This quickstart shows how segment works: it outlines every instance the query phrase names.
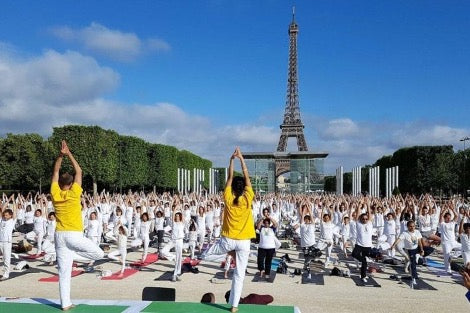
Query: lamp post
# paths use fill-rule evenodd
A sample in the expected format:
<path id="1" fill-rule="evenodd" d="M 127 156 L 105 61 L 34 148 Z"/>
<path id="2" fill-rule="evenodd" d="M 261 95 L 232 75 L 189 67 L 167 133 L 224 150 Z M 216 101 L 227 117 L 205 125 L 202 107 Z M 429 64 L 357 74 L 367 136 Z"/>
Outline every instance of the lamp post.
<path id="1" fill-rule="evenodd" d="M 466 158 L 467 160 L 465 149 L 466 151 L 466 141 L 470 139 L 469 135 L 463 138 L 459 140 L 462 141 L 464 146 L 463 152 L 464 160 L 463 178 L 463 193 L 464 199 L 466 196 L 466 190 L 467 192 L 466 183 Z"/>

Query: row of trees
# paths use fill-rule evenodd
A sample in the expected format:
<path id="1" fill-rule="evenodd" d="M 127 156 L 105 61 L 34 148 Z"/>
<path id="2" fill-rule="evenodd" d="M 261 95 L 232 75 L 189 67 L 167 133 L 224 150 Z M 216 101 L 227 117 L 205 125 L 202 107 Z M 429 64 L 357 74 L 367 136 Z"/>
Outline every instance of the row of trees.
<path id="1" fill-rule="evenodd" d="M 452 146 L 415 146 L 398 149 L 391 155 L 384 156 L 376 161 L 373 165 L 367 165 L 362 168 L 361 175 L 362 182 L 361 183 L 362 190 L 368 190 L 368 176 L 370 167 L 380 166 L 380 190 L 384 191 L 386 184 L 385 179 L 386 175 L 385 173 L 386 169 L 395 166 L 399 166 L 399 188 L 400 192 L 419 194 L 427 192 L 451 194 L 452 193 L 461 193 L 470 187 L 470 149 L 462 150 L 455 153 Z M 343 180 L 344 184 L 343 190 L 346 194 L 352 192 L 352 173 L 344 173 Z M 325 190 L 331 192 L 336 191 L 336 176 L 327 176 L 325 179 Z"/>
<path id="2" fill-rule="evenodd" d="M 208 173 L 213 164 L 208 160 L 204 159 L 190 152 L 166 145 L 149 143 L 139 138 L 130 136 L 123 136 L 111 130 L 105 130 L 97 126 L 71 126 L 53 128 L 53 134 L 46 140 L 37 134 L 25 134 L 19 135 L 9 134 L 4 138 L 0 138 L 0 188 L 12 190 L 36 190 L 49 187 L 52 167 L 58 152 L 61 140 L 65 139 L 82 168 L 84 175 L 83 185 L 85 189 L 105 188 L 109 190 L 144 189 L 149 189 L 154 187 L 158 190 L 175 190 L 177 186 L 177 168 L 183 168 L 190 169 L 197 168 L 205 170 L 205 187 L 208 188 Z M 72 170 L 71 164 L 65 160 L 64 165 L 65 169 Z"/>

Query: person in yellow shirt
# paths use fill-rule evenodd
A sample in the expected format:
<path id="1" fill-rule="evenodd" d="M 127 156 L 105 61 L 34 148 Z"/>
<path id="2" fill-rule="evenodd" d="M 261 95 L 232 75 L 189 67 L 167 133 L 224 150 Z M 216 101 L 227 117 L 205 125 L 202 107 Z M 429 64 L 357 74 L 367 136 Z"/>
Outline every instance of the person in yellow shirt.
<path id="1" fill-rule="evenodd" d="M 231 312 L 237 312 L 243 286 L 250 250 L 250 240 L 256 237 L 255 228 L 252 211 L 252 203 L 254 194 L 246 165 L 242 154 L 238 146 L 231 156 L 227 180 L 224 192 L 224 196 L 225 208 L 223 214 L 222 235 L 221 239 L 212 246 L 202 257 L 205 258 L 210 255 L 219 255 L 229 253 L 236 258 L 236 266 L 233 277 L 232 282 L 229 303 L 231 306 Z M 234 159 L 239 158 L 243 174 L 243 177 L 234 177 Z"/>
<path id="2" fill-rule="evenodd" d="M 61 304 L 62 310 L 66 311 L 74 307 L 70 299 L 71 279 L 72 266 L 74 258 L 83 258 L 89 260 L 97 260 L 103 258 L 104 252 L 92 241 L 84 236 L 83 231 L 83 225 L 81 212 L 82 176 L 82 170 L 70 151 L 64 139 L 62 142 L 60 153 L 55 162 L 53 171 L 51 187 L 51 195 L 56 217 L 55 245 L 57 258 L 59 277 L 59 287 Z M 67 172 L 59 176 L 62 161 L 64 157 L 68 157 L 72 164 L 75 172 L 75 178 Z"/>

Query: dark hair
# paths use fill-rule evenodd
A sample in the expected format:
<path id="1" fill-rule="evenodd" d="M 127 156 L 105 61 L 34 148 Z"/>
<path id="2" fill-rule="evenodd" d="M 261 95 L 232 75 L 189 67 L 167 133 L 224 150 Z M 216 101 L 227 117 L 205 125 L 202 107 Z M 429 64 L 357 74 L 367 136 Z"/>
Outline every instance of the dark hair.
<path id="1" fill-rule="evenodd" d="M 193 221 L 192 219 L 190 226 L 189 227 L 189 231 L 196 231 L 196 226 L 194 222 Z"/>
<path id="2" fill-rule="evenodd" d="M 267 222 L 270 223 L 271 223 L 271 220 L 268 218 L 267 218 L 263 220 L 263 224 Z"/>
<path id="3" fill-rule="evenodd" d="M 13 215 L 13 211 L 10 209 L 5 209 L 3 212 L 3 214 L 7 213 L 12 216 Z"/>
<path id="4" fill-rule="evenodd" d="M 149 218 L 149 216 L 147 212 L 144 212 L 141 216 L 142 221 L 143 219 L 143 217 L 146 216 L 148 222 Z"/>
<path id="5" fill-rule="evenodd" d="M 63 186 L 71 185 L 72 184 L 74 179 L 73 176 L 66 172 L 67 173 L 63 173 L 59 178 L 58 182 L 60 187 L 65 187 Z"/>
<path id="6" fill-rule="evenodd" d="M 233 204 L 238 205 L 239 203 L 239 197 L 243 194 L 245 186 L 245 181 L 243 177 L 239 176 L 235 176 L 232 181 L 231 188 L 232 186 L 232 191 L 235 196 L 235 198 L 233 202 Z"/>
<path id="7" fill-rule="evenodd" d="M 179 215 L 180 219 L 181 222 L 183 218 L 182 215 L 182 213 L 180 212 L 178 212 L 174 214 L 174 220 L 175 218 L 175 217 Z"/>
<path id="8" fill-rule="evenodd" d="M 470 223 L 464 223 L 463 226 L 464 231 L 465 230 L 469 228 L 470 228 Z"/>
<path id="9" fill-rule="evenodd" d="M 54 216 L 55 217 L 56 216 L 55 212 L 50 212 L 48 215 L 48 217 Z"/>
<path id="10" fill-rule="evenodd" d="M 407 227 L 411 226 L 410 225 L 415 223 L 414 220 L 409 220 L 407 223 Z"/>
<path id="11" fill-rule="evenodd" d="M 42 215 L 42 210 L 41 209 L 37 209 L 36 208 L 35 213 L 38 212 Z"/>

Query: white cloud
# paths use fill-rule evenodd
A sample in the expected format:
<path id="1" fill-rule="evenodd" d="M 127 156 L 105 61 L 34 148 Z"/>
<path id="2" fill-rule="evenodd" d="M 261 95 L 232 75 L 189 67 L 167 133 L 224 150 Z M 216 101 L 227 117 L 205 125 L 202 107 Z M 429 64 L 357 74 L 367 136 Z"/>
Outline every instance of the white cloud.
<path id="1" fill-rule="evenodd" d="M 92 22 L 89 26 L 79 29 L 73 29 L 67 26 L 61 26 L 52 28 L 51 33 L 57 37 L 65 41 L 76 42 L 82 45 L 89 51 L 102 55 L 108 56 L 113 59 L 120 61 L 132 61 L 143 54 L 153 52 L 169 51 L 171 48 L 169 44 L 161 39 L 155 38 L 141 39 L 134 33 L 110 29 L 96 22 Z"/>
<path id="2" fill-rule="evenodd" d="M 98 125 L 106 129 L 112 129 L 121 134 L 137 136 L 150 142 L 167 144 L 188 150 L 213 161 L 216 166 L 226 166 L 235 146 L 240 146 L 242 151 L 263 152 L 276 150 L 280 132 L 279 128 L 260 125 L 259 121 L 247 121 L 243 124 L 235 124 L 218 127 L 202 112 L 198 114 L 190 114 L 177 105 L 169 103 L 136 104 L 126 104 L 104 99 L 104 95 L 118 87 L 120 75 L 110 68 L 104 67 L 94 59 L 72 51 L 61 53 L 51 50 L 32 58 L 18 58 L 11 53 L 15 48 L 0 42 L 0 134 L 35 132 L 47 137 L 52 133 L 52 128 L 69 124 Z M 457 128 L 443 124 L 436 125 L 413 122 L 402 124 L 368 122 L 359 122 L 347 117 L 328 120 L 321 117 L 315 117 L 314 123 L 307 123 L 305 129 L 307 144 L 312 152 L 326 151 L 330 153 L 325 163 L 326 172 L 332 174 L 338 166 L 343 165 L 347 172 L 354 166 L 371 164 L 384 155 L 392 153 L 400 147 L 424 144 L 452 144 L 459 148 L 459 139 L 470 134 L 470 128 Z"/>

